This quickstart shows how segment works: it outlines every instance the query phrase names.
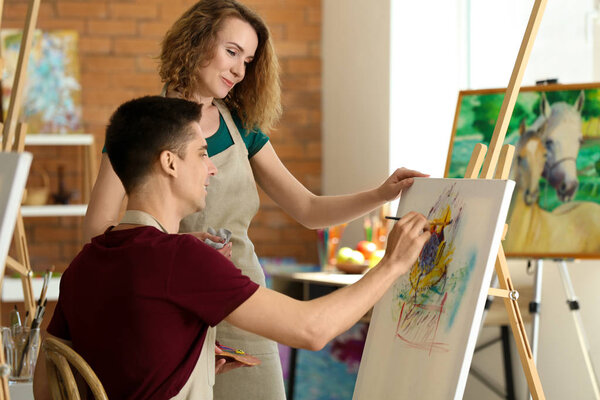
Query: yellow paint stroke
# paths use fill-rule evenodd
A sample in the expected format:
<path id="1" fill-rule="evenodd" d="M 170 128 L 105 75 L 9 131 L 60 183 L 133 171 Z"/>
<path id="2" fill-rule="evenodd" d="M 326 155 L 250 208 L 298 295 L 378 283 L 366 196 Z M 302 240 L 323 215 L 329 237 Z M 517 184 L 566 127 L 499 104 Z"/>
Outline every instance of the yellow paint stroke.
<path id="1" fill-rule="evenodd" d="M 416 295 L 430 289 L 438 283 L 446 274 L 448 265 L 452 260 L 452 256 L 454 252 L 454 247 L 452 241 L 448 242 L 445 236 L 437 248 L 436 255 L 433 262 L 433 268 L 422 268 L 419 266 L 421 255 L 417 260 L 413 266 L 410 273 L 409 278 L 411 286 L 409 297 Z M 452 222 L 451 210 L 449 204 L 440 213 L 440 217 L 431 220 L 430 231 L 433 235 L 441 235 L 444 228 Z M 430 272 L 424 273 L 427 269 Z"/>

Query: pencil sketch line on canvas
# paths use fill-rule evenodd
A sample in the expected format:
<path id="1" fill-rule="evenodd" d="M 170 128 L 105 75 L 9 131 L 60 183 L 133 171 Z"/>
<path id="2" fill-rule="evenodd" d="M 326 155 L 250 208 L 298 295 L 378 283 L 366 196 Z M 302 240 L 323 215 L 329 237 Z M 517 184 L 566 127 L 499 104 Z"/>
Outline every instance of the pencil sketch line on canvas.
<path id="1" fill-rule="evenodd" d="M 430 208 L 427 217 L 430 222 L 431 237 L 422 250 L 420 255 L 410 271 L 407 279 L 396 284 L 395 288 L 397 301 L 392 304 L 392 315 L 397 317 L 396 338 L 409 347 L 425 350 L 430 354 L 434 351 L 448 352 L 448 344 L 435 339 L 440 327 L 446 331 L 451 328 L 463 294 L 467 286 L 471 271 L 475 262 L 475 257 L 471 256 L 463 266 L 454 265 L 451 271 L 449 267 L 458 261 L 453 258 L 456 246 L 455 242 L 461 245 L 461 225 L 464 203 L 454 184 L 441 193 L 436 203 Z"/>

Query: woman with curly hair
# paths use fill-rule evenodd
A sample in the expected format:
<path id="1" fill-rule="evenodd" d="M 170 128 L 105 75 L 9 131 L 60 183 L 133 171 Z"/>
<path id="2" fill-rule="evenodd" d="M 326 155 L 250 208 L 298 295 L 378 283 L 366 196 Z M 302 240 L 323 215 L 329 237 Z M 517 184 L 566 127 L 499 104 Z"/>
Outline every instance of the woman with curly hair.
<path id="1" fill-rule="evenodd" d="M 169 97 L 180 97 L 204 104 L 200 126 L 208 144 L 208 152 L 219 173 L 212 178 L 205 209 L 184 219 L 180 227 L 180 232 L 193 232 L 200 237 L 206 237 L 207 227 L 225 228 L 232 232 L 231 245 L 221 250 L 246 275 L 259 284 L 265 285 L 265 278 L 247 233 L 249 223 L 260 207 L 256 183 L 285 211 L 300 223 L 311 229 L 338 224 L 358 217 L 398 197 L 402 189 L 412 185 L 412 177 L 424 175 L 415 171 L 399 169 L 378 187 L 368 191 L 342 196 L 317 196 L 305 188 L 283 165 L 265 133 L 274 126 L 281 114 L 279 68 L 269 31 L 260 16 L 235 0 L 201 0 L 184 13 L 167 33 L 162 43 L 159 72 L 164 85 L 163 94 Z M 225 345 L 243 350 L 260 358 L 263 363 L 258 367 L 240 368 L 217 377 L 214 389 L 215 399 L 246 399 L 277 400 L 285 398 L 281 368 L 276 343 L 238 329 L 224 322 L 217 327 L 217 340 Z M 84 223 L 84 236 L 88 239 L 103 232 L 109 225 L 116 225 L 125 191 L 104 154 Z"/>

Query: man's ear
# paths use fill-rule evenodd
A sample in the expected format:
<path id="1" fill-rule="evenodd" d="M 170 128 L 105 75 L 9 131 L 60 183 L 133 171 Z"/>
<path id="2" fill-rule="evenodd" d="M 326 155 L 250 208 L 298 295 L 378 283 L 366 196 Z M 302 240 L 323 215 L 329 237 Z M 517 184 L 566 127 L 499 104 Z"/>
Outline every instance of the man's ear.
<path id="1" fill-rule="evenodd" d="M 176 177 L 177 175 L 176 155 L 172 152 L 168 150 L 165 150 L 160 153 L 159 158 L 160 167 L 162 171 L 169 175 Z"/>

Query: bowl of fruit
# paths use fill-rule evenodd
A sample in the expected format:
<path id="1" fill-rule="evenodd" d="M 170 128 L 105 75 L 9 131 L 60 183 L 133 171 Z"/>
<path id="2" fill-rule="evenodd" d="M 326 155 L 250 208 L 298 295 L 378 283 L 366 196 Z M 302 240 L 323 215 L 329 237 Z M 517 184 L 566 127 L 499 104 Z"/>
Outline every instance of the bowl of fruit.
<path id="1" fill-rule="evenodd" d="M 339 249 L 337 256 L 333 265 L 342 272 L 350 274 L 362 274 L 369 268 L 377 264 L 383 256 L 384 250 L 377 250 L 377 247 L 375 243 L 367 241 L 362 241 L 357 244 L 356 249 L 353 249 L 349 247 L 343 247 Z"/>

